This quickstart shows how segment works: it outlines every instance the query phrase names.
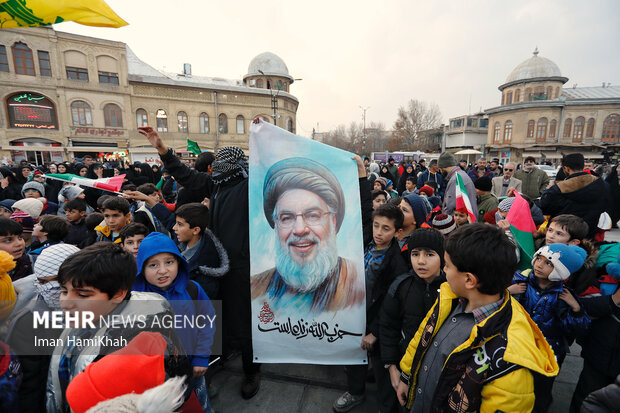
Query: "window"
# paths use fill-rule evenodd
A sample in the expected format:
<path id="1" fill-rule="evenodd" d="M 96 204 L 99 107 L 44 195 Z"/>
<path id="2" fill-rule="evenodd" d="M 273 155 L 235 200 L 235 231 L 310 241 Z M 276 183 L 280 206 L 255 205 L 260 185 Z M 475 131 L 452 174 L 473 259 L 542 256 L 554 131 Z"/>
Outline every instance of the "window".
<path id="1" fill-rule="evenodd" d="M 496 122 L 494 126 L 494 141 L 495 143 L 499 143 L 500 139 L 500 123 L 498 122 Z"/>
<path id="2" fill-rule="evenodd" d="M 533 98 L 532 100 L 544 100 L 545 98 L 545 91 L 544 86 L 539 86 L 535 88 Z"/>
<path id="3" fill-rule="evenodd" d="M 539 119 L 538 118 L 536 133 L 536 141 L 539 142 L 544 142 L 546 138 L 547 128 L 548 119 L 544 117 Z"/>
<path id="4" fill-rule="evenodd" d="M 594 118 L 590 118 L 587 123 L 586 133 L 586 137 L 590 138 L 593 137 L 594 128 L 594 124 L 595 122 Z"/>
<path id="5" fill-rule="evenodd" d="M 106 72 L 99 71 L 98 73 L 99 79 L 99 83 L 103 83 L 110 84 L 119 85 L 119 82 L 118 73 Z"/>
<path id="6" fill-rule="evenodd" d="M 201 112 L 199 119 L 200 129 L 200 133 L 204 134 L 209 133 L 209 118 L 207 114 L 203 112 L 202 114 Z"/>
<path id="7" fill-rule="evenodd" d="M 459 128 L 463 126 L 464 124 L 464 119 L 461 118 L 461 119 L 452 120 L 450 123 L 450 127 L 453 128 Z"/>
<path id="8" fill-rule="evenodd" d="M 8 58 L 6 50 L 6 48 L 4 45 L 0 45 L 0 71 L 9 72 Z"/>
<path id="9" fill-rule="evenodd" d="M 34 64 L 32 50 L 24 43 L 19 42 L 14 44 L 12 48 L 14 60 L 15 70 L 17 74 L 27 75 L 34 76 L 35 74 Z"/>
<path id="10" fill-rule="evenodd" d="M 556 128 L 557 122 L 554 118 L 550 123 L 549 132 L 549 137 L 551 138 L 555 138 L 556 134 Z"/>
<path id="11" fill-rule="evenodd" d="M 161 109 L 157 111 L 156 116 L 157 131 L 160 132 L 166 132 L 168 131 L 167 126 L 167 115 L 165 111 Z"/>
<path id="12" fill-rule="evenodd" d="M 36 53 L 38 54 L 40 75 L 43 76 L 51 77 L 52 76 L 50 59 L 49 52 L 45 51 L 40 51 L 40 50 Z"/>
<path id="13" fill-rule="evenodd" d="M 244 121 L 244 117 L 242 115 L 238 115 L 236 119 L 236 126 L 237 134 L 243 134 L 245 133 L 244 129 L 245 129 Z"/>
<path id="14" fill-rule="evenodd" d="M 148 115 L 146 111 L 141 108 L 136 111 L 136 119 L 137 127 L 143 127 L 148 126 Z"/>
<path id="15" fill-rule="evenodd" d="M 104 106 L 104 119 L 106 127 L 123 127 L 122 120 L 122 113 L 120 108 L 115 104 L 108 104 Z"/>
<path id="16" fill-rule="evenodd" d="M 563 137 L 570 137 L 572 124 L 572 119 L 569 118 L 565 120 Z"/>
<path id="17" fill-rule="evenodd" d="M 76 101 L 71 104 L 71 109 L 73 124 L 76 125 L 81 125 L 83 126 L 88 125 L 92 125 L 92 119 L 90 106 L 86 102 L 82 101 Z"/>
<path id="18" fill-rule="evenodd" d="M 291 118 L 289 117 L 288 119 L 287 117 L 286 128 L 289 132 L 294 133 L 293 124 L 293 122 Z"/>
<path id="19" fill-rule="evenodd" d="M 524 97 L 524 101 L 527 102 L 531 100 L 531 88 L 526 88 L 525 90 Z"/>
<path id="20" fill-rule="evenodd" d="M 74 80 L 84 81 L 89 82 L 88 69 L 85 68 L 73 67 L 66 66 L 67 79 Z"/>
<path id="21" fill-rule="evenodd" d="M 549 100 L 553 99 L 553 88 L 551 87 L 547 87 L 546 99 Z"/>
<path id="22" fill-rule="evenodd" d="M 528 122 L 527 133 L 527 137 L 529 138 L 534 137 L 535 120 L 531 120 L 529 121 Z"/>
<path id="23" fill-rule="evenodd" d="M 263 79 L 257 79 L 256 82 L 256 87 L 258 88 L 262 88 L 265 86 L 263 86 L 264 84 Z"/>
<path id="24" fill-rule="evenodd" d="M 509 120 L 505 122 L 504 127 L 504 139 L 503 137 L 504 142 L 511 142 L 512 132 L 512 121 Z"/>
<path id="25" fill-rule="evenodd" d="M 509 91 L 506 96 L 506 104 L 512 104 L 512 91 Z"/>
<path id="26" fill-rule="evenodd" d="M 602 138 L 602 142 L 618 142 L 620 134 L 620 114 L 610 114 L 605 120 L 603 125 Z"/>
<path id="27" fill-rule="evenodd" d="M 575 120 L 573 132 L 573 142 L 580 142 L 582 141 L 584 129 L 585 119 L 584 117 L 577 117 Z"/>
<path id="28" fill-rule="evenodd" d="M 516 89 L 515 92 L 514 102 L 517 103 L 520 101 L 520 89 Z"/>
<path id="29" fill-rule="evenodd" d="M 178 131 L 180 132 L 187 133 L 189 132 L 188 127 L 188 119 L 187 115 L 184 111 L 180 111 L 177 115 L 178 125 Z"/>
<path id="30" fill-rule="evenodd" d="M 219 133 L 228 133 L 228 127 L 227 116 L 224 114 L 220 114 L 218 118 L 218 127 Z"/>
<path id="31" fill-rule="evenodd" d="M 488 119 L 480 119 L 480 128 L 488 128 Z"/>

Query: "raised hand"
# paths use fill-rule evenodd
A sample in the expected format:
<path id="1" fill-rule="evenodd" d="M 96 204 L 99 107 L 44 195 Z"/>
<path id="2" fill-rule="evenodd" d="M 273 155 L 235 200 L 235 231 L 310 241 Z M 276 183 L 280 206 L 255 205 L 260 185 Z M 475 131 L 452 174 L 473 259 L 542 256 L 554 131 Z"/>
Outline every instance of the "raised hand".
<path id="1" fill-rule="evenodd" d="M 150 144 L 157 150 L 160 155 L 163 155 L 167 153 L 168 149 L 159 135 L 156 130 L 149 126 L 143 127 L 138 127 L 138 132 L 147 138 Z"/>

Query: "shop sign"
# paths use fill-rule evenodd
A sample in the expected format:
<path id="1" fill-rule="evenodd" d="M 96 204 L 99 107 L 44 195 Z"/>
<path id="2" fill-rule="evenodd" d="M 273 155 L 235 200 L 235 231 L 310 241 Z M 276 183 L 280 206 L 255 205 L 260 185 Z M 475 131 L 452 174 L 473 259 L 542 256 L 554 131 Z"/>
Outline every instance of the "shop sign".
<path id="1" fill-rule="evenodd" d="M 125 130 L 112 129 L 100 128 L 78 127 L 71 127 L 71 135 L 80 135 L 103 136 L 111 137 L 115 136 L 125 136 Z"/>

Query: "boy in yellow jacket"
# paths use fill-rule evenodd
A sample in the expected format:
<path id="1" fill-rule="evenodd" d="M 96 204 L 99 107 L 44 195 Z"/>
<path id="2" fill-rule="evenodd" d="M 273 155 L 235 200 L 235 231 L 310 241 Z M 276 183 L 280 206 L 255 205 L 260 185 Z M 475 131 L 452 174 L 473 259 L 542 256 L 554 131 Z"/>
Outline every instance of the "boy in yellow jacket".
<path id="1" fill-rule="evenodd" d="M 559 368 L 552 350 L 536 325 L 521 306 L 506 290 L 517 267 L 515 248 L 504 232 L 495 227 L 483 224 L 472 224 L 459 228 L 446 240 L 444 271 L 448 282 L 441 285 L 439 297 L 420 326 L 401 361 L 401 380 L 397 392 L 400 403 L 415 413 L 436 411 L 449 412 L 531 412 L 534 405 L 533 373 L 551 377 L 558 374 Z"/>

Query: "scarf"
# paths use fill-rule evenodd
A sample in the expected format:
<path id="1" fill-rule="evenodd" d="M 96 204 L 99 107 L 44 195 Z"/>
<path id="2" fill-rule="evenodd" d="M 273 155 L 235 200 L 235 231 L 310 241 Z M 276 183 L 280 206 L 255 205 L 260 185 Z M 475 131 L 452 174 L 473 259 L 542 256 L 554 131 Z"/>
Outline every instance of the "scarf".
<path id="1" fill-rule="evenodd" d="M 239 177 L 248 178 L 248 164 L 244 153 L 239 147 L 233 146 L 227 146 L 218 151 L 216 159 L 212 165 L 212 179 L 216 186 L 235 178 Z"/>
<path id="2" fill-rule="evenodd" d="M 36 290 L 38 294 L 44 301 L 50 309 L 55 310 L 60 310 L 59 298 L 61 292 L 61 288 L 58 281 L 50 281 L 44 284 L 40 284 L 40 283 L 36 278 L 33 282 Z"/>

